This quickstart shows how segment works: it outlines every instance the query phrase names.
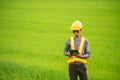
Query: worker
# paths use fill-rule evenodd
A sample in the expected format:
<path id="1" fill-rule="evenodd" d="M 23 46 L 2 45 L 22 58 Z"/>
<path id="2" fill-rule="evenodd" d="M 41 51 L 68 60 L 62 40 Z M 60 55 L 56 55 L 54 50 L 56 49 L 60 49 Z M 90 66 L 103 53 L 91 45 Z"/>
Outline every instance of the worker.
<path id="1" fill-rule="evenodd" d="M 87 59 L 88 59 L 90 55 L 90 51 L 88 41 L 85 37 L 81 36 L 81 34 L 83 26 L 81 22 L 77 20 L 78 21 L 73 22 L 71 26 L 71 29 L 74 35 L 75 36 L 70 37 L 65 44 L 64 53 L 65 56 L 69 56 L 68 57 L 67 61 L 69 65 L 69 74 L 70 80 L 77 80 L 78 75 L 80 79 L 81 80 L 88 80 L 87 74 L 87 70 L 85 65 L 87 61 Z M 70 52 L 70 50 L 78 50 L 78 53 L 75 52 L 73 56 Z"/>

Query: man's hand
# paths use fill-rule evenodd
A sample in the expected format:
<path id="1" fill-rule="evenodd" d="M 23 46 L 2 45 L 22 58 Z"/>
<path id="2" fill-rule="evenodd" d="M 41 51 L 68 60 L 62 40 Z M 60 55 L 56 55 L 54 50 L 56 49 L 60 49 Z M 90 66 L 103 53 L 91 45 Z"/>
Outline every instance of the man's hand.
<path id="1" fill-rule="evenodd" d="M 70 58 L 71 55 L 68 51 L 67 56 L 69 56 Z"/>
<path id="2" fill-rule="evenodd" d="M 76 57 L 82 58 L 86 58 L 86 56 L 85 55 L 77 54 Z"/>
<path id="3" fill-rule="evenodd" d="M 75 52 L 74 54 L 75 56 L 79 54 Z"/>
<path id="4" fill-rule="evenodd" d="M 81 57 L 81 54 L 76 54 L 76 57 Z"/>
<path id="5" fill-rule="evenodd" d="M 83 55 L 79 54 L 76 54 L 76 57 L 83 58 Z"/>

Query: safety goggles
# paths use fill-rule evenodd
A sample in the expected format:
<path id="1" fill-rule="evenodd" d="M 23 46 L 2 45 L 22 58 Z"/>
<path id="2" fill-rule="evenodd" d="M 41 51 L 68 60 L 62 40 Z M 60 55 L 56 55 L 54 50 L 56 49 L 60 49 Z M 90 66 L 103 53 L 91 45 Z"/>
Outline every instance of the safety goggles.
<path id="1" fill-rule="evenodd" d="M 78 33 L 81 31 L 77 30 L 73 30 L 73 33 L 77 32 Z"/>

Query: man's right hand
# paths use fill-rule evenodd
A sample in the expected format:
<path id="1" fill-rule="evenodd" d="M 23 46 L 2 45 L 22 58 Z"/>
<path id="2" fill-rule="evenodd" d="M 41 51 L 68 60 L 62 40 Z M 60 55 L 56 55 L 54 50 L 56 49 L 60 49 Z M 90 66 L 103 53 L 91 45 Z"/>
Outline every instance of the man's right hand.
<path id="1" fill-rule="evenodd" d="M 68 51 L 67 56 L 69 56 L 70 58 L 71 55 Z"/>

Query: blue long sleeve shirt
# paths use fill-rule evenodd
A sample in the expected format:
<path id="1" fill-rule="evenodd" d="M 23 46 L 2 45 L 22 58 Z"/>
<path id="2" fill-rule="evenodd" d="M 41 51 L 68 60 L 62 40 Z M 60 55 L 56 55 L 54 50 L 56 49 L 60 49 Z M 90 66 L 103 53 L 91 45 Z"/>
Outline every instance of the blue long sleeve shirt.
<path id="1" fill-rule="evenodd" d="M 90 51 L 89 46 L 87 38 L 85 41 L 85 45 L 84 45 L 82 54 L 84 58 L 88 58 L 90 55 Z M 65 56 L 67 56 L 68 51 L 69 53 L 70 47 L 70 37 L 65 44 L 64 53 Z M 78 40 L 75 36 L 74 38 L 75 44 L 77 51 L 79 46 L 79 45 L 81 41 L 80 40 L 82 39 L 79 38 Z"/>

